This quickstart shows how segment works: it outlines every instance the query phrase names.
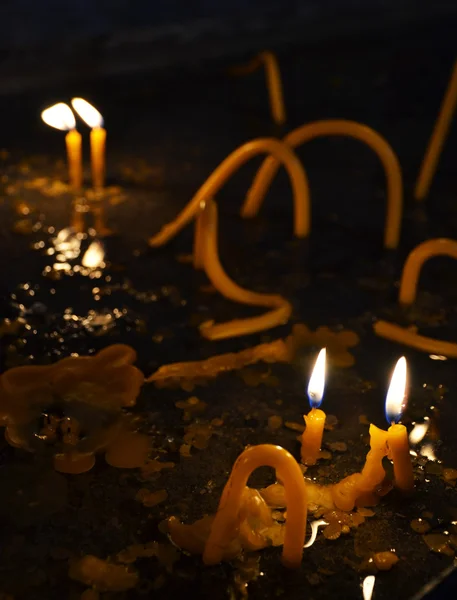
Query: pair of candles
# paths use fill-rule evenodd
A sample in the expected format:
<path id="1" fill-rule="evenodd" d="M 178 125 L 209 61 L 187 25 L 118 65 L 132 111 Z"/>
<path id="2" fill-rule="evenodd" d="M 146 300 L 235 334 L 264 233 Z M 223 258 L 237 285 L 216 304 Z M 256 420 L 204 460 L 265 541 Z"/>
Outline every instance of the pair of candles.
<path id="1" fill-rule="evenodd" d="M 393 462 L 395 481 L 396 487 L 405 492 L 411 491 L 414 487 L 414 479 L 410 454 L 408 435 L 406 427 L 398 422 L 405 407 L 407 378 L 407 360 L 403 357 L 398 360 L 392 376 L 386 399 L 386 417 L 390 426 L 386 432 L 372 425 L 370 429 L 372 454 L 369 460 L 376 462 L 376 466 L 382 467 L 383 449 L 387 441 L 389 455 Z M 316 463 L 321 447 L 326 415 L 319 407 L 323 398 L 325 384 L 326 352 L 325 347 L 319 353 L 308 387 L 308 395 L 311 407 L 311 411 L 304 417 L 306 428 L 302 436 L 301 459 L 303 464 L 312 465 Z M 373 452 L 379 446 L 381 452 Z"/>
<path id="2" fill-rule="evenodd" d="M 57 129 L 68 132 L 65 138 L 67 153 L 70 186 L 76 191 L 81 190 L 83 181 L 82 160 L 82 136 L 76 129 L 76 121 L 72 109 L 65 103 L 58 103 L 42 111 L 41 117 L 45 123 Z M 106 131 L 103 127 L 103 118 L 100 112 L 88 102 L 81 98 L 73 98 L 71 102 L 73 108 L 76 112 L 91 129 L 90 139 L 92 180 L 94 189 L 103 189 L 105 178 L 105 151 Z"/>

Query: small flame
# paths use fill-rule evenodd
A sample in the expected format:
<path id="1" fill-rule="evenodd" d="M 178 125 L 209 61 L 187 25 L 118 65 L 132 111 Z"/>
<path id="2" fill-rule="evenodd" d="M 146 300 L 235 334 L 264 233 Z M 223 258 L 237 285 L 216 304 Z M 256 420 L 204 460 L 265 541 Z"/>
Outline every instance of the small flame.
<path id="1" fill-rule="evenodd" d="M 364 600 L 371 600 L 372 598 L 375 582 L 375 577 L 374 575 L 370 575 L 366 577 L 365 578 L 362 585 L 363 599 Z"/>
<path id="2" fill-rule="evenodd" d="M 324 348 L 319 352 L 308 386 L 308 396 L 310 404 L 312 408 L 318 408 L 322 402 L 325 385 L 326 363 L 326 349 Z"/>
<path id="3" fill-rule="evenodd" d="M 401 357 L 398 361 L 393 372 L 389 388 L 387 394 L 385 407 L 386 417 L 389 424 L 394 423 L 398 423 L 401 417 L 403 411 L 406 405 L 407 364 L 405 357 Z"/>
<path id="4" fill-rule="evenodd" d="M 42 111 L 41 116 L 42 120 L 48 125 L 55 128 L 63 131 L 67 131 L 76 128 L 76 123 L 74 115 L 70 107 L 64 103 L 58 103 Z"/>
<path id="5" fill-rule="evenodd" d="M 102 244 L 97 241 L 92 242 L 82 258 L 82 266 L 94 269 L 98 267 L 102 267 L 104 265 L 103 261 L 105 253 Z"/>
<path id="6" fill-rule="evenodd" d="M 87 125 L 92 128 L 103 127 L 103 118 L 101 114 L 95 107 L 85 100 L 81 98 L 74 98 L 70 101 L 74 109 Z"/>
<path id="7" fill-rule="evenodd" d="M 412 445 L 417 445 L 422 441 L 426 434 L 430 426 L 430 421 L 425 421 L 424 423 L 416 424 L 415 425 L 409 436 L 409 440 Z"/>

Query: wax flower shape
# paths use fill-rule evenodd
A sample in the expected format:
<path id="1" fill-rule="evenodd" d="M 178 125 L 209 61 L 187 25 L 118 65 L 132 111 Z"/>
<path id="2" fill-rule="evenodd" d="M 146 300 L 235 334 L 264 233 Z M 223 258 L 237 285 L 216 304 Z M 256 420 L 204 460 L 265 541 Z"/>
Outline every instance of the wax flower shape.
<path id="1" fill-rule="evenodd" d="M 75 468 L 75 472 L 89 469 L 94 463 L 93 453 L 104 448 L 118 431 L 122 415 L 122 408 L 134 405 L 144 379 L 142 372 L 133 365 L 137 355 L 131 347 L 120 344 L 107 347 L 94 356 L 68 357 L 52 365 L 42 366 L 23 366 L 10 369 L 0 377 L 0 421 L 6 428 L 5 437 L 11 445 L 31 451 L 50 453 L 61 458 L 71 455 L 73 463 L 85 456 L 85 467 Z"/>
<path id="2" fill-rule="evenodd" d="M 344 367 L 349 367 L 353 365 L 355 361 L 354 357 L 347 349 L 356 346 L 359 342 L 359 337 L 355 332 L 348 330 L 343 330 L 336 332 L 331 331 L 327 326 L 318 327 L 313 333 L 305 324 L 297 324 L 293 326 L 292 333 L 287 339 L 287 343 L 292 357 L 302 348 L 310 346 L 325 347 L 327 351 L 327 356 L 329 361 L 333 366 Z"/>

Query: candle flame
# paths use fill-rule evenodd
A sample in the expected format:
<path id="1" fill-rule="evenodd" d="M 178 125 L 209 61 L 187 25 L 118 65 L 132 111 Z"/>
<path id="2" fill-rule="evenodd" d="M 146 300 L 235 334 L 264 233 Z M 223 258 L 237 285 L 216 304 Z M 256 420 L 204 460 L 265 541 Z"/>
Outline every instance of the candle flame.
<path id="1" fill-rule="evenodd" d="M 326 365 L 326 349 L 324 348 L 319 352 L 308 386 L 308 396 L 310 404 L 312 408 L 318 408 L 322 401 L 325 387 Z"/>
<path id="2" fill-rule="evenodd" d="M 102 244 L 97 241 L 92 242 L 87 250 L 83 256 L 82 261 L 82 266 L 94 269 L 98 267 L 103 267 L 103 261 L 105 253 Z"/>
<path id="3" fill-rule="evenodd" d="M 375 582 L 375 577 L 374 575 L 370 575 L 366 577 L 365 578 L 362 585 L 363 596 L 363 600 L 371 600 L 372 598 Z"/>
<path id="4" fill-rule="evenodd" d="M 405 357 L 401 357 L 398 361 L 393 372 L 389 388 L 387 394 L 385 407 L 386 417 L 389 424 L 394 423 L 398 423 L 401 417 L 403 411 L 406 405 L 407 364 Z"/>
<path id="5" fill-rule="evenodd" d="M 89 127 L 93 128 L 102 127 L 103 125 L 103 118 L 100 112 L 92 105 L 88 102 L 82 98 L 73 98 L 71 101 L 73 108 L 82 119 Z"/>
<path id="6" fill-rule="evenodd" d="M 41 116 L 42 120 L 48 125 L 55 128 L 63 131 L 67 131 L 75 128 L 76 124 L 74 115 L 70 107 L 66 104 L 61 102 L 54 105 L 42 111 Z"/>

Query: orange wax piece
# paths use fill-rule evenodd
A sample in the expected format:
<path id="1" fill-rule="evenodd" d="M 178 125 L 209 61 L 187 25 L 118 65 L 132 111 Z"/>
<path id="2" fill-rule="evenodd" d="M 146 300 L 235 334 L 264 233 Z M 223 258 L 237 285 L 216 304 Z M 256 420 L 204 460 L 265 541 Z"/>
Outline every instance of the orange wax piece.
<path id="1" fill-rule="evenodd" d="M 314 408 L 304 417 L 306 428 L 302 435 L 301 456 L 302 463 L 306 465 L 312 465 L 316 464 L 319 452 L 322 444 L 322 440 L 326 416 L 325 412 L 319 409 Z"/>
<path id="2" fill-rule="evenodd" d="M 421 270 L 425 262 L 435 256 L 449 256 L 457 260 L 457 241 L 445 238 L 437 238 L 426 241 L 420 244 L 411 251 L 404 265 L 401 280 L 399 299 L 400 304 L 405 305 L 411 305 L 416 298 L 418 282 Z"/>
<path id="3" fill-rule="evenodd" d="M 285 489 L 285 497 L 287 505 L 287 517 L 282 557 L 282 561 L 285 566 L 292 568 L 298 568 L 301 563 L 306 529 L 307 509 L 307 496 L 305 483 L 300 467 L 292 455 L 283 448 L 279 446 L 265 444 L 249 447 L 238 457 L 221 497 L 217 513 L 212 524 L 210 535 L 206 543 L 203 558 L 204 563 L 210 565 L 219 563 L 223 559 L 225 549 L 237 535 L 240 521 L 240 508 L 248 478 L 255 469 L 262 466 L 270 466 L 276 469 L 278 478 L 283 482 Z"/>
<path id="4" fill-rule="evenodd" d="M 414 487 L 414 478 L 412 464 L 410 454 L 409 442 L 407 430 L 405 426 L 401 424 L 393 424 L 388 430 L 388 436 L 387 440 L 389 451 L 389 455 L 393 461 L 395 481 L 396 487 L 402 491 L 407 492 L 413 491 Z"/>
<path id="5" fill-rule="evenodd" d="M 175 219 L 163 227 L 161 231 L 149 239 L 149 245 L 154 246 L 161 246 L 169 241 L 201 211 L 201 203 L 215 196 L 233 174 L 245 163 L 253 157 L 259 154 L 271 154 L 281 163 L 285 166 L 292 184 L 294 200 L 294 233 L 296 237 L 305 238 L 309 235 L 310 223 L 309 188 L 307 178 L 299 159 L 287 145 L 280 141 L 272 138 L 260 138 L 245 143 L 230 154 L 213 172 L 196 193 L 192 199 Z"/>
<path id="6" fill-rule="evenodd" d="M 432 354 L 445 356 L 451 358 L 457 358 L 457 345 L 456 343 L 439 340 L 417 334 L 413 330 L 405 328 L 395 324 L 381 320 L 375 323 L 374 328 L 375 333 L 381 337 L 400 343 L 404 344 L 422 351 Z"/>
<path id="7" fill-rule="evenodd" d="M 195 269 L 202 269 L 204 266 L 204 240 L 205 232 L 204 219 L 204 215 L 202 214 L 195 219 L 193 258 L 193 265 Z M 203 202 L 202 210 L 206 206 Z"/>
<path id="8" fill-rule="evenodd" d="M 427 195 L 434 175 L 436 171 L 438 161 L 445 141 L 448 134 L 449 129 L 457 104 L 457 62 L 456 60 L 449 82 L 432 135 L 421 166 L 414 193 L 416 200 L 423 200 Z"/>
<path id="9" fill-rule="evenodd" d="M 224 296 L 234 301 L 249 305 L 274 308 L 262 316 L 234 320 L 221 324 L 215 325 L 213 321 L 205 322 L 199 327 L 203 336 L 212 340 L 241 336 L 265 330 L 285 323 L 289 319 L 292 309 L 290 303 L 281 296 L 257 293 L 242 288 L 229 278 L 225 272 L 219 260 L 218 251 L 217 228 L 218 224 L 217 207 L 215 201 L 209 200 L 203 213 L 202 218 L 204 252 L 204 269 L 213 286 Z"/>
<path id="10" fill-rule="evenodd" d="M 361 473 L 362 477 L 359 483 L 359 488 L 364 491 L 371 491 L 376 489 L 385 477 L 385 472 L 382 463 L 383 459 L 387 454 L 387 443 L 388 433 L 372 424 L 369 429 L 370 437 L 370 450 L 366 457 L 366 461 Z"/>
<path id="11" fill-rule="evenodd" d="M 84 454 L 74 453 L 72 454 L 56 454 L 53 458 L 55 470 L 62 473 L 73 474 L 79 474 L 84 473 L 92 469 L 95 463 L 95 458 L 94 454 Z"/>
<path id="12" fill-rule="evenodd" d="M 386 174 L 387 184 L 387 213 L 384 237 L 384 247 L 389 248 L 396 248 L 399 242 L 403 200 L 403 190 L 401 169 L 399 161 L 391 147 L 381 135 L 366 125 L 351 121 L 343 120 L 323 120 L 304 125 L 290 132 L 283 140 L 286 144 L 294 148 L 317 137 L 332 135 L 350 136 L 367 144 L 376 152 L 382 163 Z M 273 155 L 265 159 L 257 173 L 245 200 L 242 210 L 242 217 L 252 217 L 257 214 L 272 181 L 280 166 L 277 158 Z"/>
<path id="13" fill-rule="evenodd" d="M 103 188 L 105 181 L 105 153 L 106 131 L 103 127 L 96 127 L 91 130 L 90 136 L 91 158 L 92 179 L 93 187 L 96 188 Z"/>
<path id="14" fill-rule="evenodd" d="M 65 138 L 66 144 L 70 186 L 75 190 L 79 190 L 82 186 L 83 177 L 82 168 L 82 141 L 81 134 L 76 129 L 72 129 L 66 134 Z"/>

